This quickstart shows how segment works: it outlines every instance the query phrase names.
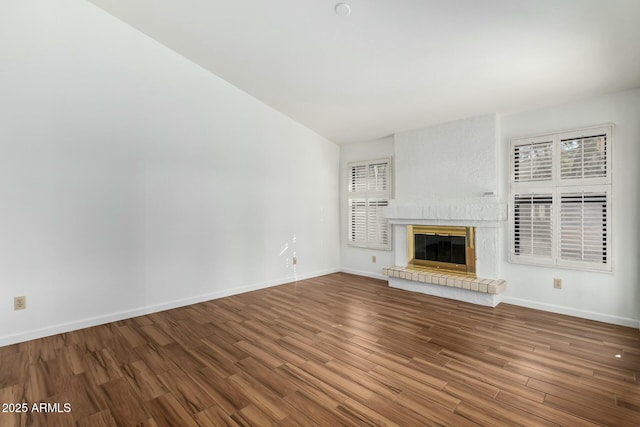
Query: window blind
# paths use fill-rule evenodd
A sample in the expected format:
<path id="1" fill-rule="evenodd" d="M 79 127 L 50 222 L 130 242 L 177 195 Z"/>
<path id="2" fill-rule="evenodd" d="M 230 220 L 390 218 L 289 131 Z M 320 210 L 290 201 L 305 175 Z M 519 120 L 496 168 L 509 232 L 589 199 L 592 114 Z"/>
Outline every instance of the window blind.
<path id="1" fill-rule="evenodd" d="M 382 212 L 384 207 L 388 206 L 390 195 L 390 159 L 352 163 L 348 164 L 349 184 L 349 197 L 348 201 L 349 211 L 349 244 L 355 246 L 383 249 L 390 249 L 390 227 Z"/>
<path id="2" fill-rule="evenodd" d="M 560 171 L 562 179 L 569 179 L 592 178 L 605 177 L 607 173 L 607 164 L 606 160 L 607 144 L 607 139 L 606 135 L 591 136 L 593 137 L 564 139 L 561 142 L 561 148 Z"/>
<path id="3" fill-rule="evenodd" d="M 513 181 L 517 182 L 549 180 L 552 176 L 552 141 L 545 141 L 541 142 L 536 142 L 520 144 L 514 146 L 513 155 Z"/>
<path id="4" fill-rule="evenodd" d="M 566 260 L 602 263 L 607 263 L 607 242 L 608 238 L 607 215 L 607 194 L 603 192 L 573 192 L 561 194 L 561 213 L 560 228 L 561 237 L 560 258 Z"/>
<path id="5" fill-rule="evenodd" d="M 367 189 L 367 166 L 365 165 L 350 166 L 350 184 L 349 191 L 352 193 L 364 193 Z"/>
<path id="6" fill-rule="evenodd" d="M 517 255 L 535 257 L 551 258 L 552 254 L 553 216 L 553 198 L 551 193 L 545 194 L 516 194 L 514 198 L 514 246 L 513 250 Z"/>

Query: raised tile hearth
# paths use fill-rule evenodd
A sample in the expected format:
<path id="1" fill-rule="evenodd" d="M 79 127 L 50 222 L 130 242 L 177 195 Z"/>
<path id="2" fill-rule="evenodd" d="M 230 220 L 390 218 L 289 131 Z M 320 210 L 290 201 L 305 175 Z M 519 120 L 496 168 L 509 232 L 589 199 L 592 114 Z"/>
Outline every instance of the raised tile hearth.
<path id="1" fill-rule="evenodd" d="M 502 279 L 471 278 L 459 275 L 416 270 L 402 267 L 383 268 L 383 274 L 389 277 L 389 286 L 401 289 L 483 305 L 494 307 L 500 302 L 499 294 L 506 289 L 506 282 Z"/>

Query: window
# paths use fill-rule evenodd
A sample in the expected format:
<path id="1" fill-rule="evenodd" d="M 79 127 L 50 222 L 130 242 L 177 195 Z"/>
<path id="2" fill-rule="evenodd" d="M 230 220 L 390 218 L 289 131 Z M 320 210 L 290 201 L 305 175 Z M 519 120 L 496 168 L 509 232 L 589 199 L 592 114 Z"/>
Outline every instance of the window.
<path id="1" fill-rule="evenodd" d="M 349 245 L 360 247 L 390 250 L 390 226 L 382 214 L 382 210 L 389 203 L 391 186 L 390 173 L 390 159 L 385 159 L 352 163 L 348 164 L 349 185 L 348 194 L 348 206 L 349 212 L 348 239 Z"/>
<path id="2" fill-rule="evenodd" d="M 607 126 L 528 138 L 519 138 L 511 141 L 510 152 L 510 261 L 523 263 L 605 271 L 611 271 L 610 241 L 611 231 L 610 221 L 611 215 L 611 126 Z"/>

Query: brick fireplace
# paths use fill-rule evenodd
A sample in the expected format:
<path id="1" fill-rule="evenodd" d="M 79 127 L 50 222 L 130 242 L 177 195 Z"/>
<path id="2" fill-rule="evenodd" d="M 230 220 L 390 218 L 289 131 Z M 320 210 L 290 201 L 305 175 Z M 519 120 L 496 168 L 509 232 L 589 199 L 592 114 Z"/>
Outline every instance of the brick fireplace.
<path id="1" fill-rule="evenodd" d="M 385 214 L 394 229 L 395 266 L 383 269 L 383 274 L 389 277 L 389 286 L 488 306 L 496 306 L 500 301 L 499 295 L 506 287 L 506 282 L 498 277 L 499 243 L 499 230 L 506 218 L 506 205 L 499 203 L 491 197 L 470 201 L 458 201 L 452 200 L 435 204 L 426 202 L 421 203 L 392 200 L 385 210 Z M 426 270 L 414 267 L 409 263 L 412 257 L 409 253 L 408 228 L 415 226 L 473 227 L 475 231 L 475 274 L 470 275 L 451 271 Z"/>
<path id="2" fill-rule="evenodd" d="M 505 289 L 505 282 L 500 279 L 499 269 L 501 254 L 502 231 L 506 223 L 507 205 L 497 194 L 499 159 L 497 116 L 492 114 L 394 134 L 394 171 L 395 197 L 383 211 L 393 228 L 393 246 L 396 264 L 383 269 L 383 274 L 388 275 L 390 286 L 491 306 L 498 305 L 500 293 Z M 413 256 L 408 253 L 407 229 L 411 226 L 448 227 L 473 228 L 475 240 L 475 275 L 448 271 L 425 271 L 412 268 L 410 261 Z"/>

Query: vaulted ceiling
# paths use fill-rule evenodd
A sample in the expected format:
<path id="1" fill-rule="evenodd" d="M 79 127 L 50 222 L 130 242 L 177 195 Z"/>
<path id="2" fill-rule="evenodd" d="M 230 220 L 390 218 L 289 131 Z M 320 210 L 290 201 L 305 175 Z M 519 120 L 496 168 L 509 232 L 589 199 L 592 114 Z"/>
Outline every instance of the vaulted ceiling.
<path id="1" fill-rule="evenodd" d="M 334 142 L 343 143 L 373 139 L 400 131 L 492 112 L 509 112 L 546 106 L 640 86 L 640 0 L 344 0 L 351 8 L 351 14 L 345 17 L 335 13 L 336 0 L 89 0 L 94 4 L 246 92 Z"/>

